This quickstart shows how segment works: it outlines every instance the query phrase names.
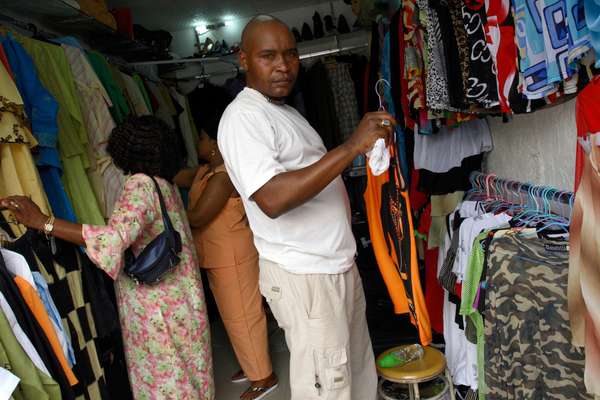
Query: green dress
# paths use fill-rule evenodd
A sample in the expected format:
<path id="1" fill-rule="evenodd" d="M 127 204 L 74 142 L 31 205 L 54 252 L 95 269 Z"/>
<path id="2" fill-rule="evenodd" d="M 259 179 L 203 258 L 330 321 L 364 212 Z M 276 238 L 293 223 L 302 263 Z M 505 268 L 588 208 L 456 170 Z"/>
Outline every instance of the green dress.
<path id="1" fill-rule="evenodd" d="M 128 102 L 124 94 L 122 89 L 115 80 L 110 66 L 103 55 L 95 52 L 88 52 L 87 55 L 89 61 L 108 94 L 113 106 L 110 108 L 111 114 L 116 123 L 119 124 L 123 122 L 131 112 Z"/>
<path id="2" fill-rule="evenodd" d="M 144 101 L 151 113 L 153 109 L 150 99 L 150 98 L 143 81 L 139 74 L 133 74 L 132 77 L 135 82 L 139 88 L 142 95 L 144 99 Z"/>
<path id="3" fill-rule="evenodd" d="M 40 81 L 59 103 L 58 122 L 59 131 L 58 136 L 58 146 L 64 169 L 63 181 L 66 191 L 70 198 L 79 222 L 100 225 L 104 225 L 104 219 L 86 172 L 90 165 L 88 157 L 88 136 L 86 131 L 73 76 L 67 59 L 63 49 L 58 46 L 21 36 L 17 36 L 17 39 L 33 59 Z"/>
<path id="4" fill-rule="evenodd" d="M 40 400 L 61 400 L 62 398 L 59 385 L 50 377 L 35 367 L 33 363 L 21 346 L 14 335 L 5 314 L 0 310 L 0 365 L 18 377 L 20 381 L 12 396 L 16 400 L 27 400 L 31 399 Z"/>

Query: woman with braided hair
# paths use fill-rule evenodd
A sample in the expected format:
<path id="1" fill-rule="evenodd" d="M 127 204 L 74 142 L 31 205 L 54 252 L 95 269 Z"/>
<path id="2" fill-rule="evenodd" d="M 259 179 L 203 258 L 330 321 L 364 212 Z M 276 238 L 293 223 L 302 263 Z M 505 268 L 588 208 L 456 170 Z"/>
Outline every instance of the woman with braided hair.
<path id="1" fill-rule="evenodd" d="M 47 216 L 29 198 L 17 196 L 0 199 L 0 206 L 9 210 L 19 222 L 29 228 L 84 247 L 91 260 L 114 280 L 130 381 L 135 399 L 166 398 L 214 400 L 214 394 L 209 327 L 197 258 L 185 210 L 177 189 L 171 182 L 182 166 L 183 156 L 179 154 L 178 137 L 164 122 L 152 116 L 130 118 L 112 131 L 107 149 L 115 165 L 128 175 L 119 199 L 106 226 L 81 225 Z M 155 178 L 162 194 L 169 218 L 183 240 L 179 264 L 159 282 L 153 285 L 138 284 L 123 272 L 125 250 L 129 248 L 137 255 L 165 229 L 158 194 L 151 177 Z"/>

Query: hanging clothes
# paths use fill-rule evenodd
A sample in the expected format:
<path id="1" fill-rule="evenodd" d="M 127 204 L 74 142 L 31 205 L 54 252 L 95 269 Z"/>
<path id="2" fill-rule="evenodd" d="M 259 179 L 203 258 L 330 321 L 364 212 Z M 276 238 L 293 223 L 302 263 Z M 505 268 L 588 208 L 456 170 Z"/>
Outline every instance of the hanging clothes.
<path id="1" fill-rule="evenodd" d="M 533 7 L 526 0 L 513 0 L 516 32 L 516 41 L 519 51 L 519 68 L 523 76 L 523 83 L 521 91 L 528 99 L 539 99 L 554 93 L 558 90 L 557 83 L 571 77 L 576 71 L 573 62 L 577 60 L 591 48 L 589 32 L 587 26 L 581 19 L 583 8 L 583 0 L 563 1 L 548 0 L 537 2 Z"/>
<path id="2" fill-rule="evenodd" d="M 30 149 L 37 146 L 37 142 L 29 129 L 24 111 L 23 101 L 13 81 L 2 63 L 0 65 L 0 197 L 15 195 L 30 195 L 34 201 L 44 213 L 49 214 L 50 210 L 41 180 L 36 169 Z M 12 223 L 11 228 L 14 234 L 19 235 L 24 232 L 24 227 Z M 8 215 L 8 211 L 3 211 L 4 216 Z"/>
<path id="3" fill-rule="evenodd" d="M 109 108 L 112 104 L 107 92 L 98 78 L 88 60 L 80 49 L 62 44 L 64 50 L 76 83 L 79 96 L 79 101 L 89 141 L 89 151 L 90 167 L 87 172 L 102 210 L 104 218 L 108 218 L 112 213 L 114 205 L 119 197 L 125 177 L 123 172 L 115 166 L 106 149 L 109 138 L 116 125 L 110 113 Z"/>
<path id="4" fill-rule="evenodd" d="M 444 50 L 439 20 L 436 12 L 429 7 L 428 0 L 418 0 L 417 2 L 420 12 L 421 23 L 426 29 L 425 55 L 427 62 L 427 67 L 425 71 L 426 100 L 427 108 L 435 110 L 452 110 L 449 97 L 448 90 L 447 70 L 446 68 Z"/>
<path id="5" fill-rule="evenodd" d="M 486 35 L 486 40 L 490 49 L 493 62 L 497 70 L 496 78 L 501 111 L 507 113 L 511 112 L 509 99 L 510 89 L 515 79 L 518 79 L 517 68 L 517 48 L 515 42 L 515 30 L 513 17 L 510 0 L 489 0 L 485 2 L 487 18 L 485 20 L 484 27 Z"/>
<path id="6" fill-rule="evenodd" d="M 33 344 L 21 327 L 14 312 L 13 312 L 4 295 L 0 291 L 0 307 L 8 321 L 12 331 L 19 344 L 38 370 L 45 374 L 46 376 L 50 377 L 50 373 L 44 363 L 41 357 Z"/>
<path id="7" fill-rule="evenodd" d="M 175 88 L 171 88 L 170 94 L 171 93 L 183 108 L 183 112 L 179 116 L 179 124 L 183 139 L 187 154 L 187 166 L 191 168 L 197 167 L 199 165 L 198 160 L 197 145 L 198 147 L 198 133 L 191 114 L 190 105 L 187 97 L 179 93 Z"/>
<path id="8" fill-rule="evenodd" d="M 391 36 L 389 33 L 384 36 L 384 42 L 382 50 L 381 75 L 383 80 L 390 82 L 389 86 L 386 82 L 382 85 L 385 102 L 385 109 L 398 121 L 402 115 L 397 113 L 397 106 L 394 101 L 392 82 L 398 77 L 391 73 L 391 60 L 396 57 L 393 55 L 391 50 L 392 44 Z M 396 145 L 400 161 L 400 165 L 403 177 L 409 177 L 409 165 L 407 157 L 406 144 L 406 135 L 403 129 L 398 125 L 397 125 L 394 132 Z"/>
<path id="9" fill-rule="evenodd" d="M 147 85 L 151 94 L 152 94 L 157 101 L 158 105 L 154 115 L 162 120 L 169 126 L 173 129 L 175 129 L 174 116 L 175 118 L 176 111 L 168 93 L 166 97 L 162 90 L 161 86 L 153 82 L 147 82 Z"/>
<path id="10" fill-rule="evenodd" d="M 137 116 L 151 115 L 150 109 L 149 109 L 144 96 L 141 91 L 138 85 L 132 77 L 124 73 L 119 73 L 124 82 L 126 88 L 126 92 L 132 104 L 134 109 Z"/>
<path id="11" fill-rule="evenodd" d="M 44 364 L 50 372 L 51 378 L 57 382 L 60 387 L 60 392 L 63 399 L 75 399 L 75 395 L 71 386 L 68 381 L 64 371 L 56 357 L 51 345 L 38 322 L 29 308 L 26 304 L 13 278 L 6 268 L 3 257 L 0 256 L 0 289 L 17 318 L 17 320 L 23 330 L 34 345 L 36 350 L 42 359 Z"/>
<path id="12" fill-rule="evenodd" d="M 98 78 L 102 83 L 111 100 L 112 107 L 110 109 L 112 115 L 116 123 L 119 124 L 124 121 L 126 117 L 131 113 L 129 105 L 121 87 L 115 81 L 111 68 L 103 55 L 95 52 L 88 52 L 87 56 Z"/>
<path id="13" fill-rule="evenodd" d="M 75 82 L 64 51 L 61 47 L 20 36 L 17 39 L 33 59 L 40 80 L 59 103 L 58 121 L 59 131 L 58 137 L 59 149 L 64 168 L 63 180 L 65 184 L 65 188 L 80 222 L 88 222 L 98 224 L 103 224 L 104 220 L 99 206 L 86 172 L 90 165 L 87 150 L 88 139 L 75 86 Z"/>
<path id="14" fill-rule="evenodd" d="M 310 124 L 317 132 L 322 139 L 327 150 L 331 150 L 341 143 L 341 138 L 339 120 L 336 114 L 336 105 L 332 86 L 328 76 L 326 64 L 318 60 L 310 69 L 300 76 L 299 82 L 302 87 L 303 96 L 305 101 L 307 114 L 306 117 Z"/>
<path id="15" fill-rule="evenodd" d="M 43 304 L 43 309 L 38 310 L 43 314 L 44 321 L 48 315 L 47 321 L 51 323 L 51 327 L 55 334 L 55 339 L 54 344 L 59 344 L 65 358 L 68 362 L 68 366 L 72 367 L 75 361 L 72 355 L 73 351 L 60 321 L 60 317 L 55 309 L 53 301 L 45 289 L 43 278 L 37 279 L 30 269 L 25 259 L 20 254 L 4 249 L 0 249 L 6 265 L 7 269 L 14 277 L 18 277 L 25 282 L 28 290 L 33 287 L 35 293 L 39 298 Z"/>
<path id="16" fill-rule="evenodd" d="M 52 210 L 56 217 L 72 222 L 77 220 L 70 200 L 67 195 L 61 178 L 63 171 L 62 163 L 57 149 L 58 131 L 57 117 L 58 109 L 58 104 L 54 98 L 43 86 L 39 80 L 33 61 L 20 44 L 10 36 L 1 39 L 2 45 L 6 50 L 14 75 L 17 87 L 23 99 L 25 111 L 31 124 L 33 134 L 39 143 L 35 159 L 44 188 Z"/>
<path id="17" fill-rule="evenodd" d="M 350 65 L 342 62 L 325 63 L 328 78 L 331 85 L 338 124 L 340 132 L 340 143 L 345 142 L 352 134 L 357 127 L 360 121 L 358 113 L 358 106 L 356 96 L 356 92 L 352 78 L 350 74 Z"/>
<path id="18" fill-rule="evenodd" d="M 462 7 L 462 14 L 464 26 L 467 36 L 467 43 L 470 50 L 469 59 L 469 71 L 468 84 L 466 92 L 466 96 L 468 100 L 486 109 L 492 108 L 498 105 L 499 101 L 496 70 L 490 50 L 487 44 L 484 28 L 484 22 L 488 20 L 485 10 L 484 0 L 478 1 L 465 1 Z"/>
<path id="19" fill-rule="evenodd" d="M 435 173 L 445 173 L 454 168 L 459 167 L 465 158 L 491 151 L 493 147 L 491 133 L 487 121 L 482 119 L 467 122 L 454 129 L 448 128 L 443 125 L 438 133 L 431 135 L 415 135 L 414 160 L 414 167 L 417 169 L 425 169 Z"/>
<path id="20" fill-rule="evenodd" d="M 600 204 L 600 157 L 599 134 L 594 134 L 586 142 L 590 154 L 586 154 L 582 176 L 575 200 L 570 230 L 570 238 L 568 298 L 568 308 L 573 336 L 572 341 L 575 346 L 585 346 L 585 383 L 588 393 L 600 397 L 600 384 L 597 378 L 600 374 L 600 316 L 596 311 L 600 301 L 600 267 L 598 263 L 600 259 L 600 234 L 599 230 L 600 218 L 598 211 Z"/>
<path id="21" fill-rule="evenodd" d="M 20 380 L 15 392 L 12 393 L 12 398 L 16 400 L 38 399 L 43 400 L 62 400 L 60 388 L 56 382 L 49 376 L 44 373 L 37 368 L 21 347 L 10 328 L 10 324 L 4 313 L 0 312 L 0 362 L 5 368 L 9 367 L 11 372 L 17 376 Z"/>
<path id="22" fill-rule="evenodd" d="M 487 276 L 487 285 L 494 290 L 487 290 L 485 296 L 485 376 L 489 398 L 507 398 L 522 399 L 545 398 L 551 392 L 553 398 L 565 400 L 594 398 L 586 393 L 584 382 L 584 355 L 582 350 L 571 345 L 571 332 L 568 315 L 567 298 L 569 248 L 567 241 L 556 239 L 551 240 L 539 238 L 535 229 L 526 229 L 521 231 L 502 231 L 495 234 L 490 246 Z"/>
<path id="23" fill-rule="evenodd" d="M 78 381 L 70 367 L 68 362 L 62 351 L 60 343 L 47 312 L 35 288 L 20 276 L 15 276 L 14 281 L 19 290 L 21 295 L 48 339 L 53 350 L 55 356 L 59 362 L 71 386 L 77 385 Z"/>
<path id="24" fill-rule="evenodd" d="M 590 33 L 590 39 L 596 55 L 596 67 L 600 67 L 600 3 L 596 0 L 584 0 L 584 4 L 585 22 L 589 29 Z"/>
<path id="25" fill-rule="evenodd" d="M 146 88 L 146 84 L 139 75 L 140 74 L 134 73 L 132 76 L 133 79 L 143 97 L 146 106 L 149 111 L 150 114 L 153 114 L 155 110 L 150 99 L 150 96 L 148 91 Z"/>
<path id="26" fill-rule="evenodd" d="M 78 398 L 82 396 L 93 400 L 97 400 L 109 398 L 103 368 L 99 358 L 98 347 L 98 332 L 101 327 L 95 324 L 95 314 L 102 313 L 106 325 L 111 326 L 110 319 L 117 320 L 116 309 L 98 308 L 91 298 L 98 296 L 99 287 L 90 287 L 85 278 L 91 265 L 83 265 L 83 258 L 77 246 L 55 239 L 54 253 L 43 234 L 29 230 L 14 243 L 7 244 L 7 248 L 24 256 L 32 270 L 37 269 L 47 283 L 51 295 L 59 312 L 63 326 L 67 328 L 74 351 L 75 363 L 73 371 L 81 383 L 72 388 Z"/>
<path id="27" fill-rule="evenodd" d="M 374 252 L 381 272 L 394 306 L 395 314 L 410 314 L 411 322 L 417 327 L 421 344 L 428 345 L 432 339 L 430 322 L 420 281 L 410 203 L 407 192 L 404 187 L 396 152 L 391 151 L 394 155 L 388 172 L 376 177 L 367 169 L 368 182 L 365 197 L 370 234 Z"/>
<path id="28" fill-rule="evenodd" d="M 429 0 L 430 7 L 437 17 L 444 50 L 445 62 L 447 69 L 448 76 L 447 78 L 450 103 L 452 107 L 463 110 L 467 108 L 464 98 L 465 88 L 468 87 L 468 80 L 463 72 L 464 65 L 461 61 L 457 40 L 450 15 L 449 6 L 446 0 L 436 1 Z"/>

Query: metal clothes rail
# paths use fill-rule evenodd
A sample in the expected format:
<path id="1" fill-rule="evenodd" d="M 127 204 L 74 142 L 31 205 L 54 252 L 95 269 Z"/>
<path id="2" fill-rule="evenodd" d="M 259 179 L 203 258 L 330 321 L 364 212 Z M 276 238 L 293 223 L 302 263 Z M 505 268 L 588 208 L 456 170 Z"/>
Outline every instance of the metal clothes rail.
<path id="1" fill-rule="evenodd" d="M 529 209 L 536 210 L 543 213 L 552 213 L 560 215 L 566 218 L 570 218 L 574 202 L 575 195 L 573 192 L 560 190 L 549 186 L 537 185 L 500 178 L 493 174 L 486 174 L 479 172 L 473 172 L 470 177 L 472 188 L 468 195 L 470 199 L 479 198 L 501 201 L 520 205 Z"/>

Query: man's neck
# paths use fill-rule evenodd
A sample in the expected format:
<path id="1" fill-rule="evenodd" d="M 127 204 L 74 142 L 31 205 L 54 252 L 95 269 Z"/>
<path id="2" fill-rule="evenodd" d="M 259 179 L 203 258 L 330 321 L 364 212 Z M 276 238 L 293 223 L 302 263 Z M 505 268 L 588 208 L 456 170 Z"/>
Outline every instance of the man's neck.
<path id="1" fill-rule="evenodd" d="M 268 100 L 270 103 L 278 105 L 284 105 L 285 103 L 286 98 L 275 98 L 268 95 L 262 92 L 257 88 L 253 87 L 252 85 L 248 84 L 247 86 L 252 89 L 255 90 Z"/>

